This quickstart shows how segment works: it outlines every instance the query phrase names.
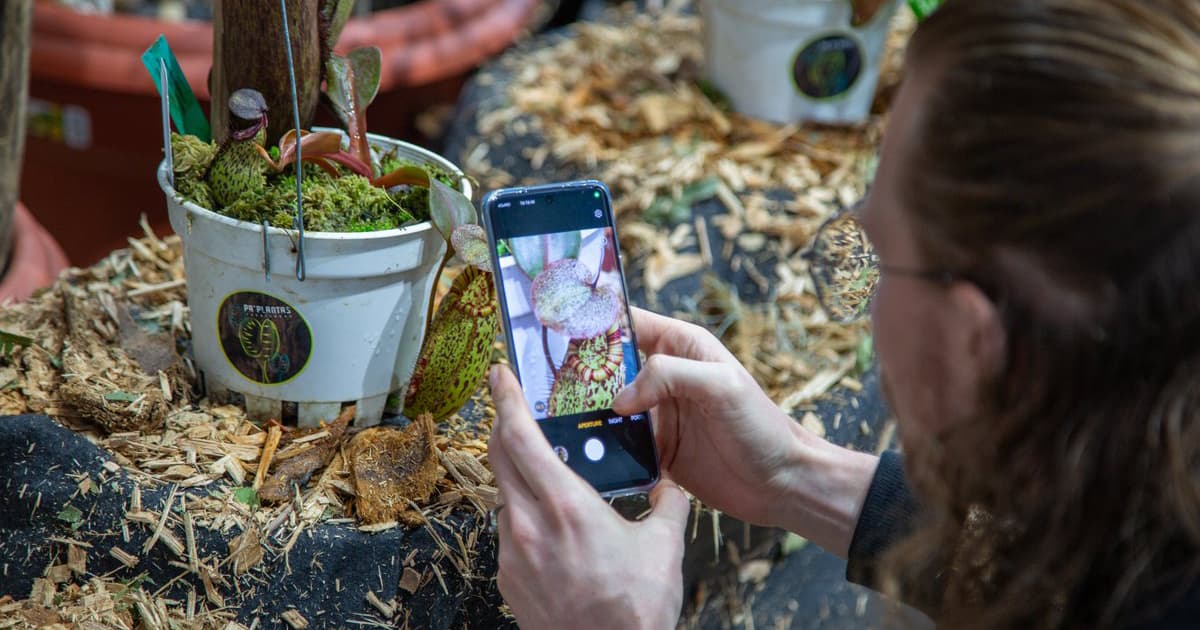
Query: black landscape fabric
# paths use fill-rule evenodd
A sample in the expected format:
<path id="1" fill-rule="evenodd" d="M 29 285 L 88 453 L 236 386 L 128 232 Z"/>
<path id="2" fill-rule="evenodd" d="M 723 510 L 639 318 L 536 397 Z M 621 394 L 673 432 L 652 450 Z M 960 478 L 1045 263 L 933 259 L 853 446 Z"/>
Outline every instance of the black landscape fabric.
<path id="1" fill-rule="evenodd" d="M 150 594 L 171 583 L 163 594 L 178 602 L 186 601 L 188 589 L 195 589 L 198 601 L 206 596 L 200 578 L 169 562 L 181 560 L 161 542 L 144 554 L 141 548 L 154 531 L 148 526 L 129 523 L 130 541 L 122 540 L 121 527 L 135 481 L 123 472 L 109 473 L 102 465 L 111 458 L 106 452 L 46 416 L 26 415 L 0 418 L 0 594 L 20 600 L 28 597 L 35 579 L 43 576 L 49 566 L 66 562 L 66 546 L 50 537 L 74 539 L 90 544 L 87 561 L 88 576 L 112 573 L 117 580 L 134 580 L 143 575 L 142 587 Z M 276 551 L 287 541 L 271 540 L 261 565 L 236 579 L 230 564 L 220 571 L 230 583 L 217 587 L 228 606 L 237 610 L 239 621 L 248 626 L 257 618 L 261 628 L 281 627 L 280 614 L 294 608 L 309 621 L 310 627 L 342 627 L 369 620 L 381 621 L 365 597 L 372 591 L 384 602 L 395 597 L 400 604 L 397 621 L 424 628 L 495 627 L 502 624 L 494 582 L 485 576 L 495 575 L 493 539 L 485 535 L 477 547 L 476 579 L 464 580 L 448 559 L 437 565 L 446 583 L 445 591 L 428 568 L 438 548 L 427 529 L 394 528 L 370 534 L 348 525 L 321 523 L 304 531 L 286 557 Z M 194 529 L 199 559 L 214 565 L 229 556 L 229 541 L 242 532 L 235 526 L 227 535 L 200 526 Z M 142 509 L 160 514 L 172 488 L 168 483 L 153 488 L 142 486 Z M 429 578 L 414 595 L 398 589 L 404 562 L 415 549 L 410 565 Z M 448 523 L 466 538 L 466 530 L 476 527 L 472 516 L 456 513 Z M 137 567 L 127 568 L 109 553 L 114 546 L 141 558 Z M 99 493 L 79 493 L 79 482 L 86 473 L 95 482 L 104 477 Z M 179 494 L 201 497 L 216 489 L 212 486 L 178 490 Z M 454 540 L 451 529 L 435 524 L 443 539 Z M 62 511 L 69 505 L 80 511 L 78 519 Z"/>

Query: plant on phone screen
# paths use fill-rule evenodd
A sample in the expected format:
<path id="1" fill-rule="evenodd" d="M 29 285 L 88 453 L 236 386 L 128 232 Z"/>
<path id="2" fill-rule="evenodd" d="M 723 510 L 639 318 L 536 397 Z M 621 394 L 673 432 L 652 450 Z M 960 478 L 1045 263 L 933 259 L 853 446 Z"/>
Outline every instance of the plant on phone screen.
<path id="1" fill-rule="evenodd" d="M 563 259 L 551 262 L 534 278 L 531 289 L 531 302 L 535 316 L 541 325 L 571 340 L 587 339 L 602 334 L 614 324 L 619 314 L 620 301 L 616 291 L 609 286 L 598 286 L 599 270 L 593 273 L 585 264 L 576 259 Z"/>
<path id="2" fill-rule="evenodd" d="M 607 407 L 623 382 L 624 362 L 620 316 L 622 305 L 619 294 L 612 286 L 599 284 L 608 252 L 607 238 L 594 270 L 579 259 L 582 240 L 580 231 L 509 239 L 509 246 L 519 267 L 531 280 L 530 299 L 534 315 L 541 329 L 543 351 L 552 379 L 548 405 L 550 415 L 562 415 Z M 565 338 L 567 349 L 560 365 L 556 365 L 550 350 L 550 334 Z"/>
<path id="3" fill-rule="evenodd" d="M 602 334 L 586 339 L 575 339 L 570 342 L 563 364 L 556 372 L 548 403 L 549 416 L 557 416 L 609 408 L 615 396 L 624 382 L 624 351 L 620 326 L 614 321 L 610 328 Z"/>
<path id="4" fill-rule="evenodd" d="M 512 253 L 517 265 L 530 280 L 535 279 L 545 266 L 551 262 L 558 260 L 579 257 L 582 241 L 580 231 L 570 231 L 557 233 L 513 238 L 507 240 L 508 248 Z"/>

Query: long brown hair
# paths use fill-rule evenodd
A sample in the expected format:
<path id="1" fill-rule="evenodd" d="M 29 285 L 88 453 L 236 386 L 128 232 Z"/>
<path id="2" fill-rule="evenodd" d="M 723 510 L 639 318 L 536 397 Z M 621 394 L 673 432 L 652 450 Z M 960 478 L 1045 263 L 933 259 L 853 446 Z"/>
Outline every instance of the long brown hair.
<path id="1" fill-rule="evenodd" d="M 889 556 L 899 583 L 924 575 L 953 549 L 939 622 L 945 627 L 1111 627 L 1150 618 L 1200 574 L 1200 3 L 1192 0 L 949 0 L 913 35 L 908 52 L 909 79 L 922 86 L 903 199 L 928 264 L 958 272 L 981 287 L 998 306 L 1007 332 L 1006 363 L 976 417 L 914 452 L 907 465 L 927 506 L 930 521 Z"/>

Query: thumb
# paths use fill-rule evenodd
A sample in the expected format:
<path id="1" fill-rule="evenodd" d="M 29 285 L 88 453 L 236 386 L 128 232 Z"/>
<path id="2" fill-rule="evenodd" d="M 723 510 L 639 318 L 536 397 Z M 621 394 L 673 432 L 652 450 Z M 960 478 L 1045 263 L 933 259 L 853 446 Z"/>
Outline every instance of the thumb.
<path id="1" fill-rule="evenodd" d="M 678 530 L 681 534 L 684 530 L 691 510 L 691 502 L 680 486 L 674 482 L 664 478 L 656 486 L 649 497 L 652 509 L 651 513 L 644 522 L 656 521 L 661 523 L 667 527 L 669 531 Z"/>
<path id="2" fill-rule="evenodd" d="M 507 365 L 494 364 L 489 371 L 489 385 L 494 405 L 497 411 L 497 415 L 508 415 L 504 412 L 518 413 L 527 412 L 522 406 L 524 402 L 524 395 L 515 376 Z"/>
<path id="3" fill-rule="evenodd" d="M 613 402 L 612 407 L 617 414 L 627 415 L 650 409 L 671 398 L 688 398 L 701 399 L 710 397 L 712 390 L 728 380 L 720 373 L 725 367 L 720 363 L 698 361 L 662 354 L 650 356 L 633 382 L 622 389 Z"/>

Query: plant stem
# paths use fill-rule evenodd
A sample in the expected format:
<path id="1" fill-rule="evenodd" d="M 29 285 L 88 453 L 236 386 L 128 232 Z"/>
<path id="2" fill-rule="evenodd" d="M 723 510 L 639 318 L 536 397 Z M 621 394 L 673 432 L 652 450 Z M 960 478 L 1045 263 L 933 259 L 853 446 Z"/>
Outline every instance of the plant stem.
<path id="1" fill-rule="evenodd" d="M 554 364 L 551 355 L 548 343 L 548 329 L 544 326 L 542 326 L 542 342 L 544 355 L 550 370 L 552 377 L 557 372 L 557 368 Z"/>
<path id="2" fill-rule="evenodd" d="M 598 283 L 603 271 L 603 268 L 605 253 L 603 249 L 601 251 L 601 257 L 599 261 L 595 277 L 591 283 L 591 287 L 593 290 L 597 287 Z"/>
<path id="3" fill-rule="evenodd" d="M 453 256 L 453 252 L 448 247 L 447 251 L 439 265 L 438 271 L 435 275 L 428 302 L 426 318 L 426 331 L 433 319 L 435 309 L 435 299 L 441 276 L 446 266 Z M 470 267 L 464 272 L 465 273 L 470 273 Z"/>

